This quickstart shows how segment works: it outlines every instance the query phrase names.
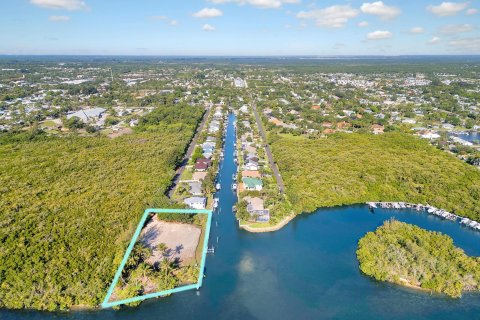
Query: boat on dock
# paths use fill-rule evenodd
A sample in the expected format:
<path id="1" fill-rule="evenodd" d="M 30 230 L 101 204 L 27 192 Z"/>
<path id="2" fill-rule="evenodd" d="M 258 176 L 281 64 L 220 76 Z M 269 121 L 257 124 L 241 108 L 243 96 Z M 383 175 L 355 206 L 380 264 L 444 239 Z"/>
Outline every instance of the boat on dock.
<path id="1" fill-rule="evenodd" d="M 218 198 L 214 198 L 213 201 L 213 209 L 216 209 L 218 206 L 219 200 Z"/>
<path id="2" fill-rule="evenodd" d="M 367 203 L 370 209 L 374 209 L 377 208 L 377 204 L 374 202 L 369 202 Z"/>
<path id="3" fill-rule="evenodd" d="M 418 211 L 422 211 L 450 221 L 458 222 L 463 225 L 474 229 L 480 231 L 480 223 L 476 221 L 468 219 L 442 209 L 439 209 L 430 205 L 416 204 L 401 202 L 367 202 L 369 209 L 373 211 L 373 209 L 378 207 L 386 209 L 412 209 Z"/>
<path id="4" fill-rule="evenodd" d="M 220 190 L 221 188 L 221 187 L 220 183 L 217 183 L 216 186 L 216 190 Z"/>
<path id="5" fill-rule="evenodd" d="M 237 185 L 238 184 L 234 183 L 232 185 L 232 190 L 236 190 L 237 189 Z"/>

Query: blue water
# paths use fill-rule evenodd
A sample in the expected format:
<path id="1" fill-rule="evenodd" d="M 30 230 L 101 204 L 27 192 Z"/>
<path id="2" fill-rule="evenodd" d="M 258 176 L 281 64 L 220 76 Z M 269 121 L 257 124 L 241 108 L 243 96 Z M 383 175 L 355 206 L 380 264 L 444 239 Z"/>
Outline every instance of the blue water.
<path id="1" fill-rule="evenodd" d="M 167 298 L 150 300 L 133 309 L 62 313 L 48 313 L 28 311 L 0 311 L 0 319 L 174 319 L 293 319 L 297 320 L 310 319 L 430 319 L 434 320 L 451 319 L 480 319 L 480 294 L 466 294 L 462 299 L 452 299 L 439 295 L 432 295 L 390 284 L 377 282 L 359 273 L 355 254 L 357 242 L 366 232 L 371 231 L 392 217 L 427 229 L 440 231 L 453 237 L 456 244 L 472 255 L 480 256 L 480 234 L 453 223 L 421 213 L 410 211 L 376 210 L 372 215 L 365 206 L 356 206 L 318 210 L 315 214 L 301 215 L 281 230 L 273 233 L 254 234 L 239 230 L 231 209 L 236 201 L 235 194 L 231 191 L 232 175 L 236 169 L 233 160 L 233 115 L 230 115 L 228 126 L 225 153 L 225 161 L 221 168 L 219 179 L 223 187 L 219 192 L 221 213 L 214 213 L 210 245 L 216 246 L 215 255 L 207 257 L 206 276 L 203 287 L 199 290 L 175 294 Z M 216 244 L 217 235 L 220 241 Z"/>
<path id="2" fill-rule="evenodd" d="M 480 132 L 472 131 L 470 131 L 465 134 L 449 133 L 449 136 L 455 136 L 460 138 L 466 141 L 478 144 L 480 140 Z"/>

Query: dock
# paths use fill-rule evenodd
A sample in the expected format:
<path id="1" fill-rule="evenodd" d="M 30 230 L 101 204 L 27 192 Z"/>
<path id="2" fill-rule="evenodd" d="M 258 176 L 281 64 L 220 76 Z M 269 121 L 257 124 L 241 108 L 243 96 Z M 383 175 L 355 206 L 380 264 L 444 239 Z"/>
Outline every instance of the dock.
<path id="1" fill-rule="evenodd" d="M 430 205 L 416 204 L 409 203 L 403 202 L 366 202 L 370 209 L 382 208 L 383 209 L 411 209 L 428 213 L 442 218 L 448 220 L 460 223 L 460 224 L 471 228 L 475 230 L 480 231 L 480 223 L 474 220 L 460 216 L 454 214 L 442 209 L 439 209 Z"/>

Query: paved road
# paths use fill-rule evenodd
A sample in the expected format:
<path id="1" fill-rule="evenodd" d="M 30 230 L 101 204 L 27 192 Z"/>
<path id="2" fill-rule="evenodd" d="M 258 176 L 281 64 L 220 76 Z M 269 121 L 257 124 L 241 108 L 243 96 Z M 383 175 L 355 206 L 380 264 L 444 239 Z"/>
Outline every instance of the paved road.
<path id="1" fill-rule="evenodd" d="M 167 197 L 171 198 L 179 181 L 192 154 L 194 150 L 197 143 L 198 138 L 203 129 L 208 118 L 210 114 L 212 107 L 209 107 L 205 113 L 201 123 L 197 128 L 197 130 L 184 156 L 180 165 L 177 169 L 171 185 L 167 193 Z"/>
<path id="2" fill-rule="evenodd" d="M 252 109 L 253 109 L 257 124 L 260 134 L 262 137 L 268 159 L 274 175 L 276 179 L 277 184 L 279 188 L 280 193 L 283 194 L 285 189 L 282 177 L 281 176 L 278 168 L 276 164 L 273 159 L 273 155 L 267 142 L 266 135 L 262 125 L 261 120 L 254 104 L 252 102 Z"/>

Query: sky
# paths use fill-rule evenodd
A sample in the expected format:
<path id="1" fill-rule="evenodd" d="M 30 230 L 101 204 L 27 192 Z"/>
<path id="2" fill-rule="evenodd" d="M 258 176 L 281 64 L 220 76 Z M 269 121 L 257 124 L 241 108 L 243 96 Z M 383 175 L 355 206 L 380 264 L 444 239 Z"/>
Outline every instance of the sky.
<path id="1" fill-rule="evenodd" d="M 351 55 L 480 54 L 480 0 L 455 2 L 431 0 L 342 1 L 336 0 L 171 0 L 0 0 L 0 54 L 58 54 L 81 55 L 173 55 L 256 56 L 309 55 L 327 56 L 336 55 Z"/>

